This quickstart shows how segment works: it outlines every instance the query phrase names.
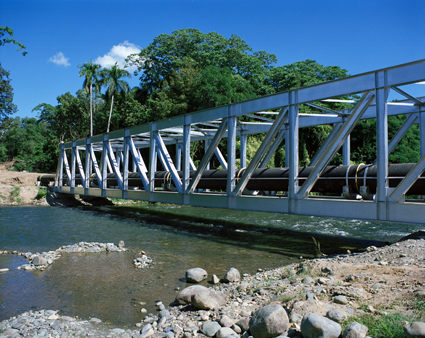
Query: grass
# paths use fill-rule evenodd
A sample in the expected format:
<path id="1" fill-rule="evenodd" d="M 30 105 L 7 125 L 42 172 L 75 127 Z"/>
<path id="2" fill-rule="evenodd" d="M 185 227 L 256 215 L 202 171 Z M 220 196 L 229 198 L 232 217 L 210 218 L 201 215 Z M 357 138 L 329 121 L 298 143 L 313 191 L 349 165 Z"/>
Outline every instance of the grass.
<path id="1" fill-rule="evenodd" d="M 315 239 L 316 238 L 312 236 L 313 244 L 314 244 L 315 254 L 317 258 L 319 258 L 323 256 L 323 253 L 321 251 L 320 242 Z"/>
<path id="2" fill-rule="evenodd" d="M 7 197 L 0 194 L 0 198 L 2 199 L 6 199 Z"/>
<path id="3" fill-rule="evenodd" d="M 10 193 L 10 197 L 12 202 L 15 202 L 20 203 L 21 201 L 22 200 L 18 197 L 20 193 L 20 187 L 18 186 L 14 186 L 12 191 Z"/>
<path id="4" fill-rule="evenodd" d="M 391 314 L 379 315 L 366 314 L 358 316 L 350 317 L 347 321 L 343 326 L 343 331 L 351 322 L 357 322 L 364 325 L 368 328 L 368 336 L 371 336 L 375 338 L 405 338 L 403 321 L 410 322 L 418 320 L 418 317 L 414 316 L 410 316 L 399 313 L 389 313 Z"/>
<path id="5" fill-rule="evenodd" d="M 35 198 L 37 200 L 39 200 L 46 197 L 47 195 L 47 189 L 45 188 L 39 188 L 38 192 Z"/>

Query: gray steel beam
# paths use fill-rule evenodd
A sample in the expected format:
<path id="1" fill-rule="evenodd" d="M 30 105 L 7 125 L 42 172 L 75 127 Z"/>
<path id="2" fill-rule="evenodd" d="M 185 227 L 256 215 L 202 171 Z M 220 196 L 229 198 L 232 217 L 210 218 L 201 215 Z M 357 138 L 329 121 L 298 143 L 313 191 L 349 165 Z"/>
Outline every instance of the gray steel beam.
<path id="1" fill-rule="evenodd" d="M 258 168 L 265 168 L 278 148 L 285 136 L 285 129 L 281 129 L 268 150 L 266 154 L 261 162 L 258 166 Z"/>
<path id="2" fill-rule="evenodd" d="M 389 202 L 399 202 L 405 194 L 425 170 L 425 154 L 415 165 L 403 179 L 395 189 L 390 194 L 388 198 Z"/>
<path id="3" fill-rule="evenodd" d="M 299 139 L 299 106 L 295 104 L 289 106 L 289 121 L 288 126 L 289 130 L 288 137 L 286 140 L 286 155 L 288 158 L 289 178 L 288 179 L 288 198 L 290 199 L 289 212 L 292 213 L 296 212 L 296 207 L 293 201 L 296 197 L 299 188 L 298 185 L 298 165 L 299 157 L 298 153 Z M 296 101 L 294 96 L 290 101 Z M 292 93 L 292 97 L 295 94 L 296 93 Z"/>
<path id="4" fill-rule="evenodd" d="M 296 195 L 296 198 L 307 198 L 309 192 L 318 179 L 325 168 L 335 155 L 356 125 L 367 108 L 370 105 L 374 98 L 373 94 L 369 92 L 365 92 L 361 99 L 353 109 L 346 122 L 341 127 L 328 146 L 327 151 L 322 153 L 312 171 L 299 190 Z"/>
<path id="5" fill-rule="evenodd" d="M 112 149 L 109 141 L 106 141 L 107 152 L 112 162 L 112 168 L 118 183 L 120 189 L 123 190 L 123 179 L 119 169 L 119 167 L 115 157 L 113 149 Z"/>
<path id="6" fill-rule="evenodd" d="M 183 155 L 182 182 L 182 189 L 184 193 L 186 193 L 190 183 L 190 168 L 191 170 L 190 163 L 191 159 L 190 152 L 191 134 L 190 132 L 191 128 L 191 125 L 186 123 L 183 127 L 183 138 L 182 151 Z"/>
<path id="7" fill-rule="evenodd" d="M 247 136 L 245 133 L 241 133 L 240 138 L 240 168 L 246 168 L 247 162 L 247 161 L 246 154 L 247 156 L 246 150 L 247 140 Z"/>
<path id="8" fill-rule="evenodd" d="M 287 119 L 287 109 L 281 109 L 280 114 L 277 116 L 275 121 L 267 134 L 263 140 L 260 146 L 254 155 L 247 168 L 243 173 L 242 177 L 238 182 L 234 190 L 233 195 L 240 196 L 245 188 L 254 171 L 257 167 L 261 160 L 265 155 L 270 146 L 275 139 L 281 128 Z"/>
<path id="9" fill-rule="evenodd" d="M 74 140 L 73 145 L 73 146 L 71 149 L 71 176 L 70 187 L 75 187 L 75 183 L 76 167 L 76 153 L 75 155 L 76 147 L 76 143 Z"/>
<path id="10" fill-rule="evenodd" d="M 159 132 L 154 132 L 154 136 L 156 140 L 157 146 L 157 148 L 161 155 L 165 165 L 169 170 L 170 173 L 178 192 L 182 194 L 182 183 L 179 175 L 178 174 L 173 162 Z"/>
<path id="11" fill-rule="evenodd" d="M 76 163 L 78 167 L 80 175 L 82 182 L 83 187 L 85 187 L 85 177 L 86 177 L 84 172 L 84 168 L 82 164 L 81 159 L 80 157 L 78 148 L 76 146 L 75 151 L 75 153 Z"/>
<path id="12" fill-rule="evenodd" d="M 145 191 L 149 191 L 150 187 L 149 184 L 149 180 L 150 180 L 147 175 L 148 171 L 146 166 L 140 153 L 136 148 L 132 139 L 129 135 L 127 142 L 128 147 L 132 155 L 133 159 L 133 163 L 136 168 L 135 168 L 139 173 L 139 175 L 142 181 L 143 186 L 145 190 Z"/>
<path id="13" fill-rule="evenodd" d="M 227 125 L 227 119 L 223 119 L 223 120 L 214 137 L 212 141 L 200 163 L 188 188 L 187 189 L 187 193 L 192 194 L 196 188 L 197 185 L 207 165 L 210 160 L 213 153 L 215 149 L 219 143 L 226 129 Z"/>
<path id="14" fill-rule="evenodd" d="M 229 106 L 229 115 L 227 125 L 228 132 L 227 145 L 227 196 L 233 196 L 234 194 L 233 192 L 235 188 L 236 184 L 236 173 L 235 175 L 236 167 L 235 163 L 236 159 L 236 143 L 237 121 L 237 117 L 233 115 L 235 112 L 235 106 Z"/>

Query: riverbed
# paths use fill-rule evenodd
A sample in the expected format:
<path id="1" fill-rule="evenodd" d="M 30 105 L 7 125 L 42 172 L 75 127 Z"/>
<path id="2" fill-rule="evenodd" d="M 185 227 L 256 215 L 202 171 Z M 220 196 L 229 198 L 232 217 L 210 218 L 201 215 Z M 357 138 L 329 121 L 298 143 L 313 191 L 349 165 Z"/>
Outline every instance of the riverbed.
<path id="1" fill-rule="evenodd" d="M 168 305 L 173 301 L 178 289 L 188 286 L 184 278 L 187 268 L 202 267 L 211 275 L 222 277 L 229 268 L 236 267 L 242 273 L 254 274 L 259 268 L 265 269 L 279 267 L 299 260 L 300 256 L 311 258 L 317 253 L 311 236 L 321 243 L 321 251 L 327 254 L 360 249 L 372 244 L 379 245 L 396 240 L 410 233 L 421 229 L 422 225 L 413 225 L 278 214 L 176 206 L 157 204 L 143 204 L 139 206 L 125 207 L 71 208 L 41 207 L 0 207 L 0 250 L 16 250 L 22 252 L 44 252 L 82 241 L 89 242 L 117 243 L 123 240 L 128 251 L 124 253 L 87 253 L 65 254 L 44 271 L 29 272 L 14 269 L 27 261 L 16 255 L 0 255 L 0 268 L 10 268 L 9 272 L 0 274 L 0 321 L 30 309 L 59 309 L 63 315 L 78 316 L 85 318 L 96 317 L 120 327 L 131 326 L 142 318 L 141 308 L 146 308 L 150 312 L 155 312 L 155 302 L 159 300 Z M 155 262 L 152 268 L 140 270 L 134 268 L 133 261 L 143 249 Z"/>

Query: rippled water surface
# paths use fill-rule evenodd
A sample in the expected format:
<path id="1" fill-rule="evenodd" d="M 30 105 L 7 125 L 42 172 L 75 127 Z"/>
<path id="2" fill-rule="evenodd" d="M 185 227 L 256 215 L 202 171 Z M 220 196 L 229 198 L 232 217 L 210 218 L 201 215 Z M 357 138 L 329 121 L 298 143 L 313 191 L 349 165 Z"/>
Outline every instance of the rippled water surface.
<path id="1" fill-rule="evenodd" d="M 320 241 L 322 250 L 326 253 L 340 252 L 396 240 L 412 232 L 422 229 L 422 225 L 412 225 L 277 214 L 216 209 L 144 204 L 139 207 L 68 208 L 46 207 L 0 207 L 0 250 L 43 252 L 79 242 L 112 242 L 116 244 L 123 239 L 129 251 L 125 253 L 105 253 L 65 254 L 44 271 L 30 272 L 14 268 L 27 262 L 22 257 L 15 255 L 0 255 L 0 268 L 10 268 L 9 272 L 0 274 L 0 321 L 30 309 L 60 309 L 62 314 L 87 318 L 94 316 L 115 325 L 131 326 L 142 319 L 140 309 L 144 306 L 150 313 L 155 311 L 154 302 L 160 300 L 167 304 L 171 303 L 177 293 L 175 289 L 187 286 L 184 279 L 185 271 L 190 268 L 201 267 L 208 271 L 209 275 L 216 274 L 221 278 L 230 267 L 236 267 L 243 273 L 254 273 L 259 268 L 273 268 L 299 260 L 299 256 L 312 257 L 315 253 L 311 236 Z M 143 249 L 156 263 L 153 268 L 138 270 L 134 269 L 132 262 Z"/>

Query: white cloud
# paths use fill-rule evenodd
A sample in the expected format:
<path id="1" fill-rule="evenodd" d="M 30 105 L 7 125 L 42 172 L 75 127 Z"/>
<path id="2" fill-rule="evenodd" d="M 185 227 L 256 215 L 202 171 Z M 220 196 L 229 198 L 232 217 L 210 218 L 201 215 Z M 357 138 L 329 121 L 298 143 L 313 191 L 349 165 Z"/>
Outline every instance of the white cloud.
<path id="1" fill-rule="evenodd" d="M 418 84 L 425 84 L 425 81 L 421 82 L 415 83 Z"/>
<path id="2" fill-rule="evenodd" d="M 70 63 L 68 62 L 69 58 L 66 58 L 62 52 L 58 52 L 58 53 L 49 59 L 49 62 L 52 62 L 59 66 L 63 66 L 67 67 L 70 66 Z"/>
<path id="3" fill-rule="evenodd" d="M 132 43 L 127 42 L 129 41 L 125 41 L 118 45 L 114 45 L 108 53 L 103 56 L 99 56 L 95 61 L 95 63 L 100 65 L 104 68 L 109 67 L 113 65 L 117 62 L 120 68 L 124 68 L 125 64 L 125 59 L 128 55 L 132 54 L 139 53 L 141 48 Z M 136 67 L 131 67 L 126 69 L 130 71 L 130 72 L 135 70 Z"/>

